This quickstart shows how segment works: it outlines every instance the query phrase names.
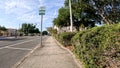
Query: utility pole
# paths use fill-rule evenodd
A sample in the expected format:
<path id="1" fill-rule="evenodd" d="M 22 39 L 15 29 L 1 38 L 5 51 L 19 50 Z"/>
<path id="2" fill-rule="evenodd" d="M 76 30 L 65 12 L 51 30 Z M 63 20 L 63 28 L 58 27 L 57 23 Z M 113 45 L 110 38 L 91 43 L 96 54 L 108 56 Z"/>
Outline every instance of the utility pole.
<path id="1" fill-rule="evenodd" d="M 19 26 L 19 30 L 18 28 L 19 37 L 21 34 L 20 23 Z"/>
<path id="2" fill-rule="evenodd" d="M 17 29 L 15 29 L 15 38 L 17 38 Z"/>
<path id="3" fill-rule="evenodd" d="M 70 23 L 71 23 L 70 27 L 70 31 L 73 32 L 73 25 L 72 14 L 71 2 L 71 0 L 69 0 L 69 4 L 70 12 Z"/>
<path id="4" fill-rule="evenodd" d="M 43 15 L 45 15 L 45 7 L 43 6 L 41 6 L 39 10 L 39 15 L 41 15 L 41 35 L 40 36 L 41 40 L 39 41 L 42 43 L 40 43 L 43 48 L 42 41 L 42 25 L 43 19 Z"/>

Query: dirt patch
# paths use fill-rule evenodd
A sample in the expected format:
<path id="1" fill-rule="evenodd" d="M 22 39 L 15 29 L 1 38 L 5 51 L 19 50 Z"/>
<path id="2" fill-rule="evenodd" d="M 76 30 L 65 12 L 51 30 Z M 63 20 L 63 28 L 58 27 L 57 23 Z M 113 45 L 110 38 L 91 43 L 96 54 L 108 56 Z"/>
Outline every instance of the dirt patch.
<path id="1" fill-rule="evenodd" d="M 67 49 L 72 50 L 73 49 L 72 45 L 67 45 L 66 47 Z"/>

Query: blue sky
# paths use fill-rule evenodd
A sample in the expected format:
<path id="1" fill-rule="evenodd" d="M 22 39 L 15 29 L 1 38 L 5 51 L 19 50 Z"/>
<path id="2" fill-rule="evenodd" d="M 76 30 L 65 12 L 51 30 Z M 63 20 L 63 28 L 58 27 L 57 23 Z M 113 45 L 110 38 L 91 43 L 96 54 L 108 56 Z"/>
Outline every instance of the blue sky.
<path id="1" fill-rule="evenodd" d="M 43 30 L 47 29 L 45 28 L 48 27 L 52 26 L 52 22 L 55 17 L 57 17 L 58 13 L 58 9 L 62 7 L 64 4 L 64 0 L 0 0 L 0 25 L 3 26 L 8 27 L 6 28 L 11 28 L 18 29 L 20 24 L 27 22 L 25 23 L 30 23 L 37 24 L 37 27 L 40 28 L 40 23 L 39 8 L 41 6 L 45 6 L 46 10 L 46 12 L 44 16 L 43 23 Z"/>

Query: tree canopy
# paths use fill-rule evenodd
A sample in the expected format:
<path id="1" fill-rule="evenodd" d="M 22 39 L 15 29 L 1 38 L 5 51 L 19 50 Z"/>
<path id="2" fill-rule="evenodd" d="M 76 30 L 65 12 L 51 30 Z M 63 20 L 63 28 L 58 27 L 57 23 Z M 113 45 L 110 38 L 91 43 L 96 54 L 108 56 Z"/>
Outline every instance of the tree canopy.
<path id="1" fill-rule="evenodd" d="M 53 22 L 54 24 L 55 25 L 59 27 L 61 27 L 70 25 L 69 21 L 70 23 L 69 18 L 69 9 L 67 8 L 63 7 L 59 9 L 59 14 L 57 18 L 55 18 Z"/>
<path id="2" fill-rule="evenodd" d="M 120 0 L 71 0 L 72 11 L 73 21 L 74 28 L 75 26 L 76 28 L 79 32 L 79 28 L 82 26 L 87 27 L 94 27 L 96 23 L 97 25 L 98 23 L 101 24 L 102 20 L 105 24 L 109 24 L 107 25 L 117 23 L 120 21 Z M 68 20 L 70 20 L 69 9 L 69 0 L 65 0 L 64 7 L 60 8 L 58 13 L 58 17 L 54 19 L 53 23 L 55 23 L 53 24 L 59 27 L 68 26 L 70 25 L 70 21 Z"/>
<path id="3" fill-rule="evenodd" d="M 0 26 L 0 30 L 5 31 L 7 30 L 7 28 L 3 26 Z"/>
<path id="4" fill-rule="evenodd" d="M 109 25 L 110 24 L 118 23 L 120 19 L 119 20 L 120 16 L 119 18 L 120 14 L 120 1 L 118 0 L 91 0 L 86 3 L 88 4 L 92 7 L 94 7 L 92 8 L 96 10 L 96 14 L 100 15 L 101 16 L 103 21 L 104 21 L 104 23 Z M 84 0 L 85 2 L 87 1 L 85 0 Z"/>
<path id="5" fill-rule="evenodd" d="M 32 33 L 30 34 L 35 33 L 40 33 L 39 29 L 35 27 L 37 26 L 34 25 L 29 23 L 27 24 L 28 23 L 24 23 L 23 22 L 22 27 L 20 30 L 25 34 L 27 34 Z"/>
<path id="6" fill-rule="evenodd" d="M 43 35 L 48 35 L 48 32 L 47 31 L 43 31 L 42 34 Z"/>

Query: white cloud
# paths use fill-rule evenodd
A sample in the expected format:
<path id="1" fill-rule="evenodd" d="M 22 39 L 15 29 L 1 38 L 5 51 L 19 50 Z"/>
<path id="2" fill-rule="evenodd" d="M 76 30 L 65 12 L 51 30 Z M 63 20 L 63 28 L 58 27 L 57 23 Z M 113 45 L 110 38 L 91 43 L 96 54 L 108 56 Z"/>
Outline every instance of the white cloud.
<path id="1" fill-rule="evenodd" d="M 39 6 L 45 6 L 45 0 L 39 0 L 39 4 L 40 2 Z"/>
<path id="2" fill-rule="evenodd" d="M 24 2 L 26 1 L 18 0 L 12 0 L 5 2 L 5 10 L 7 14 L 13 13 L 21 11 L 22 10 L 31 10 L 33 9 Z M 18 10 L 19 10 L 20 11 L 18 11 Z"/>
<path id="3" fill-rule="evenodd" d="M 20 16 L 16 19 L 21 20 L 27 22 L 31 22 L 32 23 L 41 21 L 39 19 L 41 18 L 37 15 L 33 14 L 28 13 L 30 14 L 25 14 L 21 16 Z"/>
<path id="4" fill-rule="evenodd" d="M 36 23 L 40 24 L 40 16 L 38 15 L 38 11 L 40 6 L 45 6 L 46 8 L 46 13 L 45 13 L 43 21 L 45 27 L 46 26 L 51 26 L 52 24 L 52 20 L 56 17 L 58 13 L 58 9 L 63 6 L 64 2 L 63 4 L 64 0 L 4 0 L 3 2 L 3 0 L 0 2 L 1 6 L 0 4 L 0 10 L 3 10 L 1 11 L 0 12 L 0 16 L 1 14 L 0 18 L 3 18 L 2 16 L 6 16 L 4 18 L 7 18 L 5 20 L 6 20 L 11 23 L 16 24 L 27 22 L 32 23 Z M 9 18 L 10 17 L 12 18 Z M 4 19 L 3 20 L 4 21 Z"/>

